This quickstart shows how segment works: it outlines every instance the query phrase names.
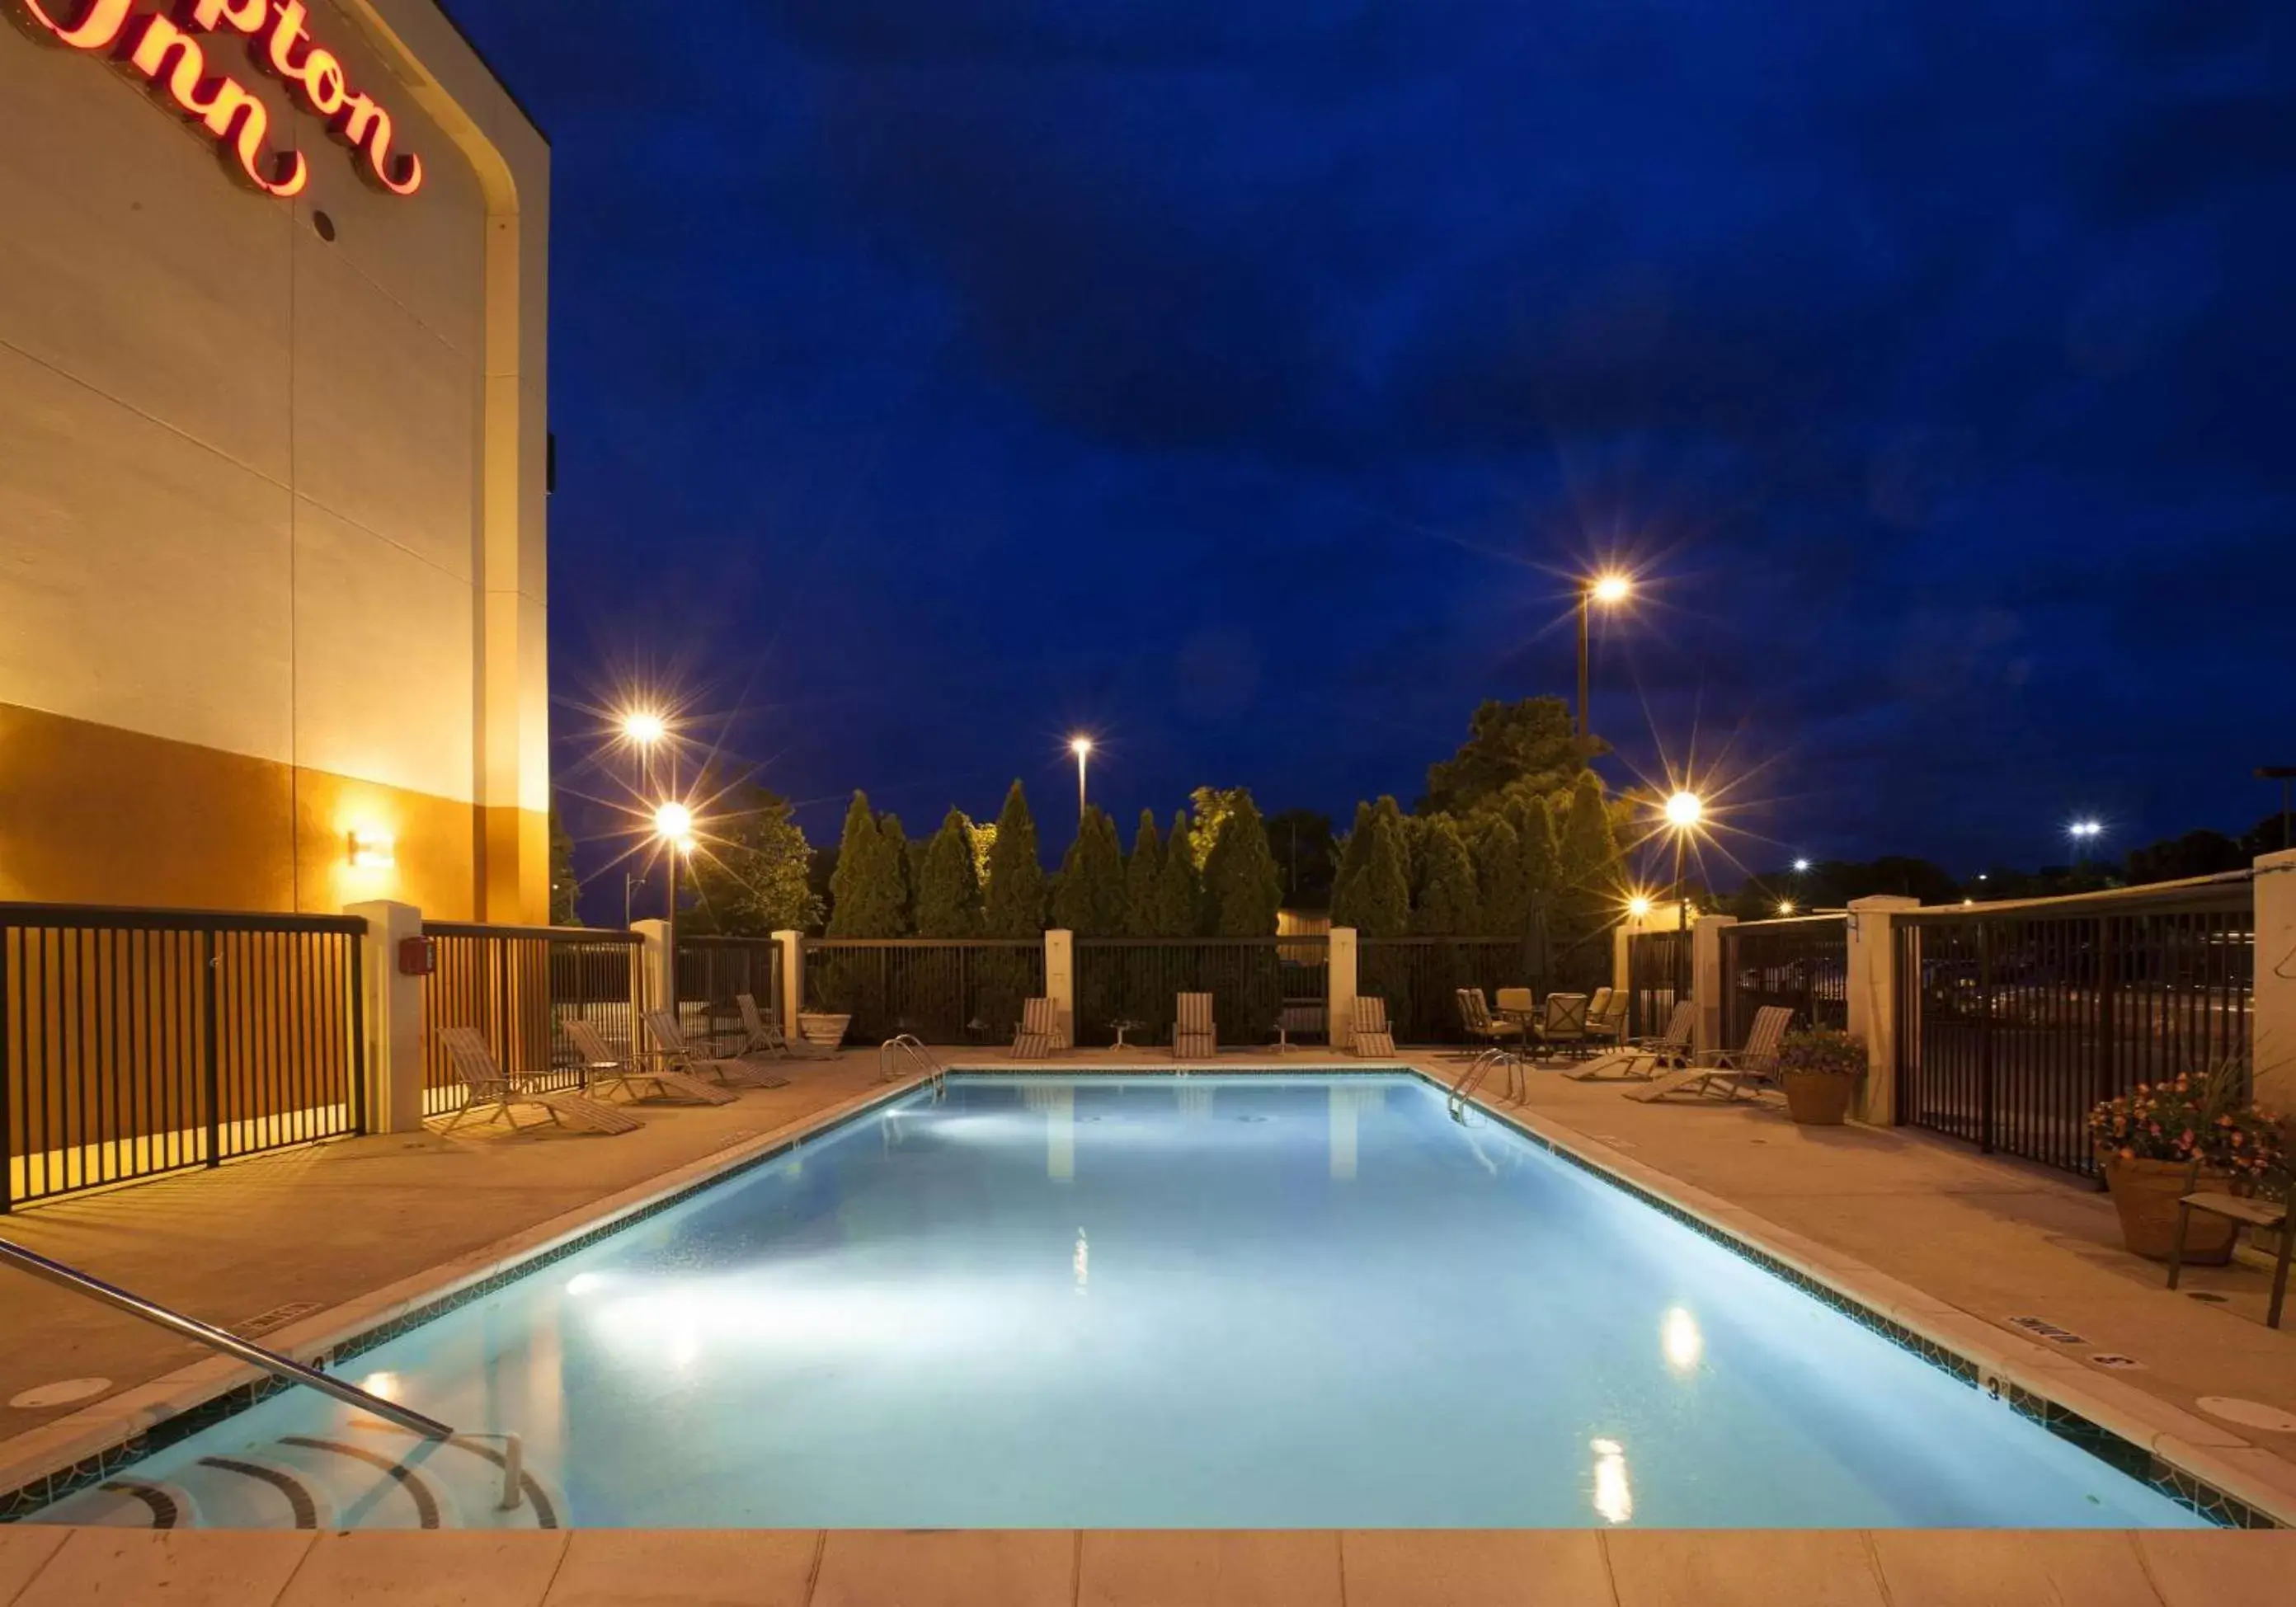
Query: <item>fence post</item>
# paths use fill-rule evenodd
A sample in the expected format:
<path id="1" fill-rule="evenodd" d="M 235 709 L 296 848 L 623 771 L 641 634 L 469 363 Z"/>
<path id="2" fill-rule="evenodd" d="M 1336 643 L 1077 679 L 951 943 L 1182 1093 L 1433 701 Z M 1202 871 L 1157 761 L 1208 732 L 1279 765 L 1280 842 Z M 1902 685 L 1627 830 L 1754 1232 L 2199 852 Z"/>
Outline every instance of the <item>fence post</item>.
<path id="1" fill-rule="evenodd" d="M 1723 932 L 1738 923 L 1734 916 L 1703 915 L 1690 929 L 1692 943 L 1692 996 L 1696 1007 L 1693 1047 L 1702 1054 L 1734 1045 L 1725 1045 Z"/>
<path id="2" fill-rule="evenodd" d="M 795 931 L 784 930 L 774 932 L 773 939 L 781 948 L 782 996 L 775 1004 L 780 1013 L 780 1022 L 785 1033 L 795 1035 L 805 996 L 804 974 L 803 934 Z"/>
<path id="3" fill-rule="evenodd" d="M 1353 1051 L 1353 1026 L 1358 975 L 1358 944 L 1357 929 L 1335 926 L 1329 932 L 1327 975 L 1327 1037 L 1333 1052 L 1347 1053 Z"/>
<path id="4" fill-rule="evenodd" d="M 423 1118 L 423 978 L 401 974 L 398 959 L 401 943 L 422 938 L 422 913 L 417 906 L 390 901 L 371 901 L 347 906 L 344 913 L 365 921 L 361 967 L 365 1057 L 367 1131 L 379 1134 L 421 1131 Z"/>
<path id="5" fill-rule="evenodd" d="M 2255 1103 L 2280 1112 L 2296 1111 L 2296 849 L 2263 856 L 2255 860 L 2253 889 L 2255 939 L 2252 1011 L 2250 1045 Z"/>
<path id="6" fill-rule="evenodd" d="M 1859 1095 L 1857 1119 L 1874 1126 L 1896 1124 L 1896 1054 L 1898 1031 L 1896 923 L 1891 912 L 1920 908 L 1917 898 L 1879 895 L 1849 901 L 1846 946 L 1847 1033 L 1866 1046 L 1867 1070 Z"/>
<path id="7" fill-rule="evenodd" d="M 1078 1042 L 1075 1033 L 1076 991 L 1075 983 L 1074 934 L 1069 930 L 1049 929 L 1044 933 L 1046 991 L 1053 1004 L 1062 1037 L 1061 1048 L 1073 1048 Z"/>
<path id="8" fill-rule="evenodd" d="M 674 958 L 669 949 L 670 935 L 668 923 L 661 919 L 634 921 L 629 929 L 642 939 L 641 976 L 644 997 L 642 1010 L 663 1009 L 676 1013 L 672 993 Z"/>

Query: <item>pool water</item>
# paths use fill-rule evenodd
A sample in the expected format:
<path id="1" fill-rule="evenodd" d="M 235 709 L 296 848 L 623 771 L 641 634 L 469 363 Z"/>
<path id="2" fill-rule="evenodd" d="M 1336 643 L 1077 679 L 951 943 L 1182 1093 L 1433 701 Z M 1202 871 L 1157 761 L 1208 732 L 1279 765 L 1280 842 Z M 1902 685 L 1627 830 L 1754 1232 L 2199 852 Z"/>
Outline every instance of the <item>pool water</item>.
<path id="1" fill-rule="evenodd" d="M 1480 1117 L 1453 1122 L 1439 1091 L 1408 1075 L 955 1078 L 734 1178 L 348 1363 L 343 1373 L 461 1427 L 520 1431 L 566 1522 L 587 1526 L 827 1527 L 2199 1526 L 2197 1516 L 1626 1193 Z M 296 1436 L 349 1436 L 352 1413 L 298 1390 L 170 1447 L 135 1470 L 147 1480 Z"/>

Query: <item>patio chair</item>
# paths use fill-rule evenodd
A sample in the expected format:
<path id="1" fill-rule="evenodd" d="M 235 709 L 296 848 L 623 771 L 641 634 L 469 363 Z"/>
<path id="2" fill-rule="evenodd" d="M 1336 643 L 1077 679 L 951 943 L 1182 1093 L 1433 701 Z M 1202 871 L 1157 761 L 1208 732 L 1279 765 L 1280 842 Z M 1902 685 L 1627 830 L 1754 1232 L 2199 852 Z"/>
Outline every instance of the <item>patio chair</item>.
<path id="1" fill-rule="evenodd" d="M 789 1079 L 762 1071 L 737 1059 L 705 1055 L 694 1049 L 668 1010 L 647 1010 L 643 1018 L 660 1063 L 667 1069 L 700 1079 L 709 1079 L 731 1087 L 780 1087 L 791 1086 Z"/>
<path id="2" fill-rule="evenodd" d="M 1581 1052 L 1586 1042 L 1589 999 L 1586 994 L 1562 992 L 1549 994 L 1543 1010 L 1534 1023 L 1533 1030 L 1543 1047 L 1574 1054 Z"/>
<path id="3" fill-rule="evenodd" d="M 1627 1025 L 1628 996 L 1605 986 L 1597 989 L 1589 1003 L 1587 1027 L 1589 1040 L 1608 1040 L 1615 1046 L 1623 1045 Z"/>
<path id="4" fill-rule="evenodd" d="M 2185 1243 L 2193 1213 L 2196 1210 L 2250 1226 L 2252 1231 L 2277 1233 L 2278 1248 L 2267 1316 L 2267 1328 L 2281 1327 L 2292 1255 L 2296 1253 L 2296 1222 L 2292 1222 L 2290 1200 L 2296 1199 L 2296 1116 L 2283 1123 L 2284 1194 L 2277 1201 L 2196 1191 L 2201 1163 L 2197 1155 L 2189 1167 L 2168 1265 L 2167 1287 L 2173 1291 L 2178 1287 Z"/>
<path id="5" fill-rule="evenodd" d="M 513 1111 L 520 1105 L 544 1109 L 553 1124 L 610 1136 L 636 1131 L 644 1124 L 627 1113 L 577 1092 L 540 1091 L 503 1072 L 481 1035 L 472 1027 L 458 1027 L 441 1029 L 436 1037 L 465 1088 L 464 1101 L 443 1130 L 450 1131 L 473 1111 L 488 1109 L 518 1131 L 520 1125 Z"/>
<path id="6" fill-rule="evenodd" d="M 801 1037 L 793 1043 L 782 1029 L 777 1015 L 762 1012 L 753 994 L 739 993 L 734 996 L 745 1034 L 742 1046 L 736 1053 L 736 1058 L 746 1060 L 756 1057 L 834 1059 L 837 1052 L 833 1047 L 816 1045 Z"/>
<path id="7" fill-rule="evenodd" d="M 1532 989 L 1526 987 L 1505 987 L 1497 988 L 1494 996 L 1496 1012 L 1501 1018 L 1517 1021 L 1527 1029 L 1536 1014 L 1536 1005 Z"/>
<path id="8" fill-rule="evenodd" d="M 1384 998 L 1377 996 L 1358 996 L 1355 1000 L 1352 1053 L 1361 1058 L 1392 1058 L 1397 1052 Z"/>
<path id="9" fill-rule="evenodd" d="M 1633 1041 L 1619 1053 L 1609 1055 L 1580 1070 L 1566 1074 L 1575 1081 L 1611 1080 L 1614 1066 L 1616 1080 L 1646 1080 L 1666 1069 L 1677 1069 L 1686 1064 L 1692 1056 L 1696 1009 L 1693 1002 L 1685 1001 L 1676 1005 L 1662 1034 Z"/>
<path id="10" fill-rule="evenodd" d="M 1793 1012 L 1787 1006 L 1765 1006 L 1758 1011 L 1744 1046 L 1737 1051 L 1723 1050 L 1693 1059 L 1692 1063 L 1630 1093 L 1629 1097 L 1647 1103 L 1681 1092 L 1702 1095 L 1720 1091 L 1726 1098 L 1734 1100 L 1740 1092 L 1757 1093 L 1776 1085 L 1779 1055 Z"/>
<path id="11" fill-rule="evenodd" d="M 1044 1059 L 1058 1045 L 1062 1036 L 1054 1001 L 1048 996 L 1030 997 L 1024 1002 L 1022 1018 L 1016 1030 L 1011 1054 L 1016 1059 Z"/>
<path id="12" fill-rule="evenodd" d="M 1181 993 L 1177 996 L 1173 1047 L 1174 1058 L 1217 1055 L 1218 1041 L 1211 993 Z"/>
<path id="13" fill-rule="evenodd" d="M 565 1022 L 567 1035 L 593 1086 L 615 1086 L 632 1100 L 643 1097 L 638 1085 L 646 1085 L 653 1096 L 669 1096 L 711 1106 L 734 1103 L 736 1096 L 729 1091 L 708 1085 L 688 1075 L 660 1065 L 644 1066 L 634 1056 L 616 1054 L 594 1023 L 578 1019 Z"/>
<path id="14" fill-rule="evenodd" d="M 1461 988 L 1456 993 L 1463 1026 L 1471 1039 L 1478 1040 L 1486 1046 L 1521 1041 L 1525 1035 L 1523 1025 L 1516 1021 L 1495 1017 L 1480 988 Z"/>

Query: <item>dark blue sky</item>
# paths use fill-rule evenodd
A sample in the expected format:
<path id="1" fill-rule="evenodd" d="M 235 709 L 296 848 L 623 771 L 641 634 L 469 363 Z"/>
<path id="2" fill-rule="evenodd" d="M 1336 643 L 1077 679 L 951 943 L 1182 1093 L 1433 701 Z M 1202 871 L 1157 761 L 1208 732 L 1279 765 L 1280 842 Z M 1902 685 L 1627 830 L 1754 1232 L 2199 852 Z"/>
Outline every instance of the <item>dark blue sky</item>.
<path id="1" fill-rule="evenodd" d="M 2288 567 L 2295 549 L 2296 6 L 2263 0 L 755 0 L 686 7 L 558 0 L 451 0 L 454 11 L 554 140 L 553 649 L 562 767 L 578 755 L 581 713 L 633 668 L 680 674 L 705 711 L 746 710 L 736 739 L 824 838 L 855 784 L 918 827 L 1027 778 L 1056 849 L 1069 835 L 1067 731 L 1101 735 L 1095 794 L 1125 818 L 1200 783 L 1250 785 L 1268 809 L 1416 791 L 1478 700 L 1570 689 L 1566 576 L 1606 555 L 1644 571 L 1648 600 L 1603 645 L 1596 722 L 1644 772 L 1691 742 L 1748 771 L 1745 857 L 1918 852 L 1956 867 L 2062 856 L 2062 822 L 2098 814 L 2119 847 L 2203 824 L 2239 830 L 2276 801 L 2250 768 L 2296 760 Z"/>

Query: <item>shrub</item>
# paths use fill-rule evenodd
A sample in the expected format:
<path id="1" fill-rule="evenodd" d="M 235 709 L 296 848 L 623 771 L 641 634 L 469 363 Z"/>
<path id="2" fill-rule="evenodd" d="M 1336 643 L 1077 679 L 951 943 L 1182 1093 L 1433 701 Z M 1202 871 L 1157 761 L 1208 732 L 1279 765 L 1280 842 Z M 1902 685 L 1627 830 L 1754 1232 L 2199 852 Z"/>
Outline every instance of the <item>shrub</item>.
<path id="1" fill-rule="evenodd" d="M 1866 1046 L 1842 1031 L 1819 1029 L 1790 1033 L 1783 1042 L 1778 1063 L 1780 1071 L 1852 1077 L 1863 1075 L 1869 1069 Z"/>

